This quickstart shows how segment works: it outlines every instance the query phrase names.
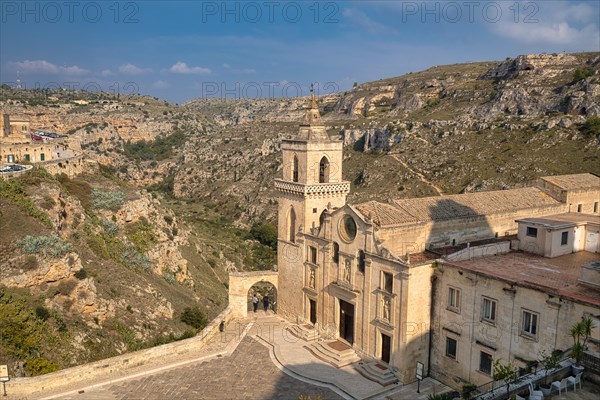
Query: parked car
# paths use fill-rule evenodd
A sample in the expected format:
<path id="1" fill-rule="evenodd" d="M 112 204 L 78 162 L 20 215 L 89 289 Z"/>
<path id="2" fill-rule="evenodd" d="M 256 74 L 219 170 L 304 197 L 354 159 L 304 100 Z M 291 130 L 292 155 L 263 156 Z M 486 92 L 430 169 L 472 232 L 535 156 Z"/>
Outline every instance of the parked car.
<path id="1" fill-rule="evenodd" d="M 25 170 L 25 167 L 20 165 L 12 165 L 11 168 L 11 172 L 16 172 L 20 171 Z"/>
<path id="2" fill-rule="evenodd" d="M 32 140 L 37 141 L 43 141 L 43 138 L 39 136 L 35 135 L 32 135 Z"/>
<path id="3" fill-rule="evenodd" d="M 10 172 L 12 168 L 12 166 L 10 165 L 9 165 L 2 167 L 0 170 L 0 172 Z"/>

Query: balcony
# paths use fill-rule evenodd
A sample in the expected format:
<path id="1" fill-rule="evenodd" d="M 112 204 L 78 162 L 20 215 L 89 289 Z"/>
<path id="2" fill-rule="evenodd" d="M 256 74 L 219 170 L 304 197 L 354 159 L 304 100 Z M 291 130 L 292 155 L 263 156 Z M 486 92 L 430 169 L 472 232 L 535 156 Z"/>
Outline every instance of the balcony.
<path id="1" fill-rule="evenodd" d="M 286 181 L 281 179 L 275 179 L 275 188 L 280 191 L 288 193 L 307 195 L 320 195 L 347 194 L 350 190 L 350 182 L 346 181 L 339 182 L 325 183 L 306 184 L 295 182 Z"/>

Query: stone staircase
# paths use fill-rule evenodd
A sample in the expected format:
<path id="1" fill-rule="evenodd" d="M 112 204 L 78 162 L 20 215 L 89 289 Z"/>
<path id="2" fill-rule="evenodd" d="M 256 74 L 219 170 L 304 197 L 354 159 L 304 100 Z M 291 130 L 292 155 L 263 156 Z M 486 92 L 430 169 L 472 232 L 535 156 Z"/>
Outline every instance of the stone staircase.
<path id="1" fill-rule="evenodd" d="M 333 365 L 337 368 L 340 368 L 360 361 L 360 357 L 355 352 L 352 347 L 338 340 L 328 340 L 326 341 L 317 341 L 304 346 L 307 349 L 318 358 Z"/>
<path id="2" fill-rule="evenodd" d="M 317 329 L 313 325 L 309 324 L 297 324 L 287 328 L 289 332 L 290 332 L 295 336 L 303 340 L 308 342 L 317 340 L 319 336 Z"/>
<path id="3" fill-rule="evenodd" d="M 384 364 L 377 361 L 365 361 L 357 364 L 354 367 L 361 375 L 368 379 L 378 383 L 385 386 L 398 383 L 398 380 L 393 372 Z"/>

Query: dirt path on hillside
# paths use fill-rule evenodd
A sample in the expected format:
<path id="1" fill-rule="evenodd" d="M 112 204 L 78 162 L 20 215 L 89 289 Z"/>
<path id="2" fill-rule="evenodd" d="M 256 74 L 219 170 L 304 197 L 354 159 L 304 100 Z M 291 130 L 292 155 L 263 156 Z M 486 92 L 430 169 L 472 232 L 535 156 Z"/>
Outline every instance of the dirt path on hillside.
<path id="1" fill-rule="evenodd" d="M 432 187 L 437 193 L 439 196 L 443 195 L 443 192 L 441 188 L 429 180 L 422 174 L 420 172 L 416 171 L 413 169 L 396 154 L 388 154 L 391 156 L 396 160 L 404 167 L 412 173 L 419 177 L 420 180 L 425 183 Z"/>

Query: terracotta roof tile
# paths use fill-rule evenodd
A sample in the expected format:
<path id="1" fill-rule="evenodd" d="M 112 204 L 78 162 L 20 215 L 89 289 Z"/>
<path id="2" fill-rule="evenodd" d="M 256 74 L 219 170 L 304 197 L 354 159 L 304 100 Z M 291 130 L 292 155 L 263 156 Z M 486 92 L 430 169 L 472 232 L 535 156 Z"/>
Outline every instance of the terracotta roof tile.
<path id="1" fill-rule="evenodd" d="M 553 176 L 548 176 L 540 178 L 540 179 L 553 184 L 565 190 L 586 189 L 593 188 L 600 189 L 600 177 L 589 173 L 584 173 L 582 174 L 576 174 Z"/>

